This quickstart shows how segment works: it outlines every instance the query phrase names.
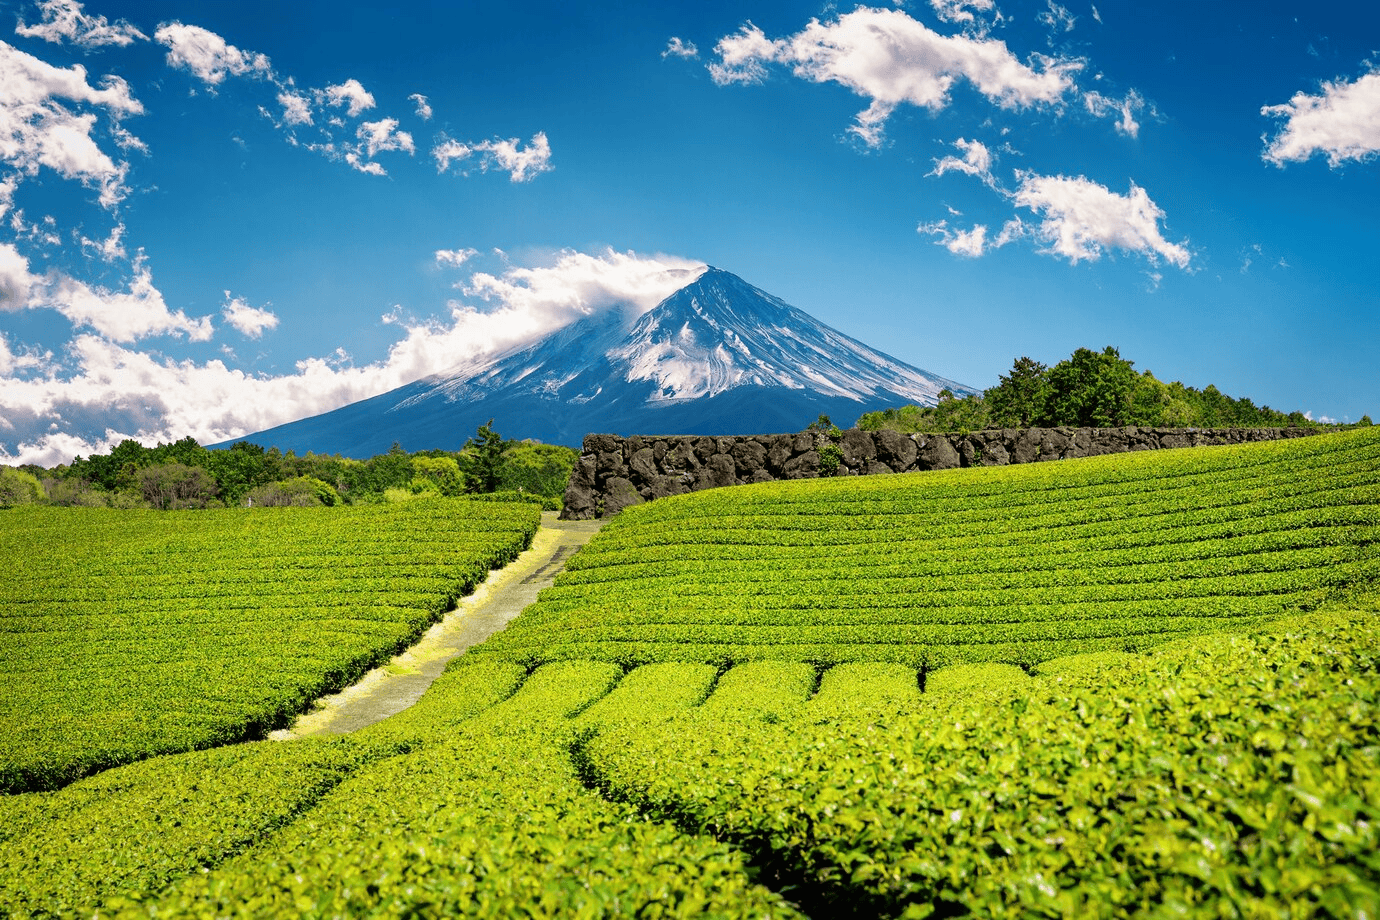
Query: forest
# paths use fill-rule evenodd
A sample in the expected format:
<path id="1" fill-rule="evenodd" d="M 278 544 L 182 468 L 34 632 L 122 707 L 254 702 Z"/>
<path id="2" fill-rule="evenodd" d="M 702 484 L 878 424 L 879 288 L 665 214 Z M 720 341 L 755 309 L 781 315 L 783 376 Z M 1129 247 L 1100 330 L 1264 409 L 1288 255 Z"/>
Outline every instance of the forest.
<path id="1" fill-rule="evenodd" d="M 191 437 L 149 448 L 127 438 L 107 454 L 94 454 L 48 470 L 39 467 L 0 468 L 0 506 L 39 503 L 70 506 L 175 509 L 235 506 L 311 506 L 396 501 L 424 494 L 484 496 L 537 503 L 555 511 L 578 453 L 568 447 L 505 439 L 493 429 L 491 419 L 458 451 L 433 450 L 408 453 L 396 443 L 390 451 L 365 460 L 310 453 L 300 456 L 240 440 L 227 449 L 208 449 Z"/>
<path id="2" fill-rule="evenodd" d="M 1100 352 L 1080 347 L 1068 358 L 1050 367 L 1028 357 L 1017 358 L 1008 374 L 1000 375 L 998 384 L 980 394 L 959 397 L 949 390 L 941 391 L 936 407 L 910 405 L 867 413 L 858 420 L 856 427 L 867 430 L 893 429 L 905 432 L 968 432 L 988 429 L 1071 426 L 1076 427 L 1119 427 L 1128 426 L 1202 428 L 1323 427 L 1300 411 L 1282 412 L 1244 398 L 1233 399 L 1211 384 L 1201 390 L 1176 382 L 1162 382 L 1149 371 L 1137 372 L 1132 361 L 1122 358 L 1117 348 L 1109 345 Z M 1368 415 L 1358 422 L 1363 427 L 1372 424 Z"/>

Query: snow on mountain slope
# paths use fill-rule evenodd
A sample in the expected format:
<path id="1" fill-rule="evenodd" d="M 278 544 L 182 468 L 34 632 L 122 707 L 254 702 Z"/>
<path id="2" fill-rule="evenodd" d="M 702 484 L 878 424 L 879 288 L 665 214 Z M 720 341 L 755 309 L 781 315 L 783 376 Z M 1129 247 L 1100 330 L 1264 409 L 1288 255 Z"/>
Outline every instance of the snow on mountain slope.
<path id="1" fill-rule="evenodd" d="M 799 430 L 823 411 L 847 426 L 864 412 L 905 403 L 932 405 L 944 387 L 962 396 L 973 389 L 903 363 L 837 331 L 728 272 L 711 268 L 649 311 L 626 305 L 585 317 L 536 342 L 466 364 L 383 395 L 248 437 L 266 446 L 361 456 L 385 450 L 396 440 L 408 449 L 455 448 L 491 417 L 504 436 L 578 445 L 586 432 L 722 434 Z"/>

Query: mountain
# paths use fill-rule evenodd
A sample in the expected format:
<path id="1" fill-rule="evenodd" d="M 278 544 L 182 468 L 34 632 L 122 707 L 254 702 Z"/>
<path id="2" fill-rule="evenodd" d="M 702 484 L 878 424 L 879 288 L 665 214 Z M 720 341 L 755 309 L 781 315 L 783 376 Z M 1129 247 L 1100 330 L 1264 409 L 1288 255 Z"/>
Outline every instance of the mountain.
<path id="1" fill-rule="evenodd" d="M 941 388 L 965 395 L 973 389 L 905 364 L 835 330 L 728 272 L 712 268 L 647 312 L 617 307 L 583 318 L 531 344 L 463 364 L 453 370 L 329 412 L 250 435 L 244 439 L 268 447 L 363 457 L 387 451 L 395 441 L 408 450 L 456 449 L 490 418 L 503 436 L 579 446 L 586 433 L 655 434 L 737 434 L 799 431 L 822 413 L 847 426 L 864 412 L 905 403 L 933 405 Z"/>

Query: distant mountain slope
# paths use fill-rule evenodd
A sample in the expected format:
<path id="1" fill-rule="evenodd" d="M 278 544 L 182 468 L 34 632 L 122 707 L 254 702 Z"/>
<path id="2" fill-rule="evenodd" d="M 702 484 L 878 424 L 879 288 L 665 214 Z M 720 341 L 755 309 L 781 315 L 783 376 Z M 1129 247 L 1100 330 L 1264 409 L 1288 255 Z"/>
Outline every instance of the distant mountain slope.
<path id="1" fill-rule="evenodd" d="M 287 450 L 367 456 L 386 451 L 396 441 L 409 450 L 456 448 L 490 417 L 504 436 L 579 446 L 586 433 L 699 434 L 758 433 L 799 430 L 823 412 L 846 424 L 868 411 L 899 403 L 933 404 L 941 388 L 965 395 L 973 389 L 903 363 L 839 332 L 726 271 L 710 268 L 694 281 L 639 316 L 633 308 L 613 309 L 579 320 L 537 341 L 329 412 L 247 436 L 246 440 Z"/>

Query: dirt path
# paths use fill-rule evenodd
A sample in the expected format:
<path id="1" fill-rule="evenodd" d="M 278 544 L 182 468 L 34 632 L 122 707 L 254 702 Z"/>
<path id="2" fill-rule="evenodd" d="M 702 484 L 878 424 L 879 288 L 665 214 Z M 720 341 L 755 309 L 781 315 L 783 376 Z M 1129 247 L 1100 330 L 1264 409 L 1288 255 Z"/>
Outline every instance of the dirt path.
<path id="1" fill-rule="evenodd" d="M 564 567 L 565 561 L 600 529 L 604 521 L 559 521 L 555 512 L 546 512 L 531 547 L 503 569 L 493 572 L 470 596 L 460 599 L 457 608 L 430 629 L 418 643 L 383 666 L 366 674 L 359 682 L 334 695 L 321 699 L 313 710 L 300 716 L 291 728 L 274 732 L 269 736 L 276 740 L 344 734 L 377 722 L 413 705 L 453 658 L 497 632 L 529 605 Z"/>

